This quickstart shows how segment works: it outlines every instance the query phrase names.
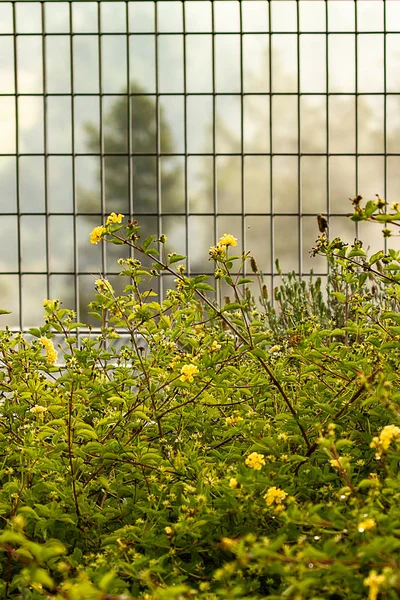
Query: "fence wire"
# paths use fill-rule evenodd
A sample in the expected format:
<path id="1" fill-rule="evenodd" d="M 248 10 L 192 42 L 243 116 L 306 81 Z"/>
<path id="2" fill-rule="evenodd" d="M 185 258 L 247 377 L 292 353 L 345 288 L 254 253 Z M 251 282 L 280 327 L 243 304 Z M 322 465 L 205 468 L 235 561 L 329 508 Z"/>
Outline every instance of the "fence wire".
<path id="1" fill-rule="evenodd" d="M 25 329 L 41 322 L 43 297 L 60 297 L 65 305 L 78 311 L 79 320 L 90 321 L 86 308 L 94 290 L 94 281 L 102 273 L 120 290 L 117 260 L 122 247 L 89 245 L 89 232 L 113 210 L 140 220 L 144 235 L 165 233 L 169 237 L 168 248 L 187 255 L 189 273 L 210 272 L 207 250 L 225 231 L 237 236 L 240 248 L 255 255 L 271 291 L 279 282 L 275 260 L 279 258 L 283 272 L 309 273 L 310 268 L 325 278 L 327 266 L 319 259 L 310 260 L 309 250 L 318 234 L 316 216 L 321 213 L 328 217 L 331 235 L 341 234 L 351 240 L 357 232 L 373 249 L 380 240 L 364 223 L 358 233 L 345 216 L 351 211 L 348 196 L 359 193 L 371 198 L 377 193 L 394 203 L 400 198 L 400 3 L 396 0 L 217 0 L 15 1 L 0 1 L 0 211 L 2 222 L 0 273 L 1 307 L 14 311 L 10 317 L 2 317 L 12 328 Z M 161 295 L 174 282 L 166 276 L 152 286 Z"/>

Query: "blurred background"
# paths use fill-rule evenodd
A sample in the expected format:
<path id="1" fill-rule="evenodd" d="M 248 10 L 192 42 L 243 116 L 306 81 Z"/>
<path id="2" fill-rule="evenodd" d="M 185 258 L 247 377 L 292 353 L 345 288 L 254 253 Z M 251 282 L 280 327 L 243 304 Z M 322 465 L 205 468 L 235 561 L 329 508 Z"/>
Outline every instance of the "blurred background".
<path id="1" fill-rule="evenodd" d="M 86 310 L 99 274 L 107 276 L 117 290 L 123 288 L 116 259 L 126 251 L 119 246 L 89 244 L 89 234 L 112 210 L 139 219 L 144 235 L 166 233 L 168 250 L 188 255 L 189 273 L 210 272 L 208 249 L 225 231 L 237 237 L 239 249 L 254 254 L 270 288 L 279 283 L 274 261 L 279 258 L 283 272 L 327 274 L 324 261 L 308 254 L 319 233 L 316 218 L 319 212 L 329 217 L 330 236 L 342 235 L 350 243 L 357 234 L 373 251 L 381 246 L 379 227 L 364 223 L 357 229 L 345 216 L 352 211 L 348 197 L 360 192 L 366 200 L 379 194 L 390 202 L 400 201 L 400 0 L 203 0 L 51 1 L 0 1 L 0 308 L 12 310 L 12 315 L 2 317 L 1 324 L 23 329 L 42 323 L 42 299 L 59 297 L 66 307 L 78 310 L 80 320 L 91 322 Z M 168 278 L 151 283 L 160 294 L 173 283 Z M 390 238 L 390 247 L 399 247 L 398 238 Z"/>

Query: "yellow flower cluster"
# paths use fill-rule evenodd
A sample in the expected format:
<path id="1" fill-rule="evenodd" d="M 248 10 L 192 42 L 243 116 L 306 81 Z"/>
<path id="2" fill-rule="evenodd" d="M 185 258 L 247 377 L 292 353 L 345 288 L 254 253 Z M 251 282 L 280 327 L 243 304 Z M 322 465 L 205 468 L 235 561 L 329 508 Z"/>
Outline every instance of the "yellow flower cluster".
<path id="1" fill-rule="evenodd" d="M 228 484 L 231 489 L 236 489 L 238 486 L 238 482 L 236 478 L 230 478 L 229 480 L 229 484 Z"/>
<path id="2" fill-rule="evenodd" d="M 106 223 L 107 225 L 114 224 L 118 223 L 119 225 L 121 223 L 124 217 L 124 215 L 122 214 L 117 214 L 114 212 L 112 212 L 107 218 Z"/>
<path id="3" fill-rule="evenodd" d="M 331 466 L 335 468 L 339 468 L 341 466 L 339 460 L 335 459 L 331 459 L 330 462 Z"/>
<path id="4" fill-rule="evenodd" d="M 237 246 L 237 240 L 233 235 L 225 233 L 219 240 L 218 242 L 218 246 Z"/>
<path id="5" fill-rule="evenodd" d="M 364 585 L 369 587 L 369 593 L 368 600 L 377 600 L 378 595 L 379 591 L 379 587 L 384 583 L 385 579 L 384 575 L 378 575 L 376 571 L 372 570 L 367 578 L 364 579 Z"/>
<path id="6" fill-rule="evenodd" d="M 275 486 L 269 488 L 265 495 L 263 496 L 266 501 L 266 505 L 270 506 L 274 504 L 279 505 L 281 505 L 285 498 L 286 498 L 287 494 L 286 492 Z"/>
<path id="7" fill-rule="evenodd" d="M 54 364 L 57 360 L 58 356 L 58 354 L 54 347 L 53 342 L 49 339 L 41 336 L 40 341 L 44 347 L 45 347 L 48 361 L 50 364 Z"/>
<path id="8" fill-rule="evenodd" d="M 107 231 L 106 227 L 102 226 L 98 226 L 93 229 L 90 235 L 90 243 L 95 244 L 99 243 L 106 232 Z"/>
<path id="9" fill-rule="evenodd" d="M 245 462 L 246 466 L 255 470 L 261 470 L 263 465 L 265 465 L 265 459 L 263 455 L 259 453 L 255 452 L 253 452 L 246 458 Z"/>
<path id="10" fill-rule="evenodd" d="M 210 247 L 209 252 L 211 258 L 217 259 L 224 255 L 224 247 L 217 245 L 215 246 Z"/>
<path id="11" fill-rule="evenodd" d="M 223 256 L 227 246 L 237 246 L 237 239 L 233 235 L 225 233 L 219 240 L 216 246 L 210 247 L 209 252 L 210 256 L 215 259 L 219 258 L 219 257 Z"/>
<path id="12" fill-rule="evenodd" d="M 30 409 L 30 413 L 31 412 L 35 414 L 40 414 L 44 413 L 47 409 L 48 408 L 39 405 L 35 405 Z"/>
<path id="13" fill-rule="evenodd" d="M 358 530 L 361 534 L 362 533 L 375 527 L 376 527 L 376 521 L 372 518 L 368 518 L 364 520 L 359 522 L 358 526 Z"/>
<path id="14" fill-rule="evenodd" d="M 98 288 L 99 292 L 103 292 L 107 291 L 111 293 L 111 294 L 115 292 L 114 291 L 110 283 L 107 279 L 97 279 L 95 282 L 95 286 Z"/>
<path id="15" fill-rule="evenodd" d="M 380 458 L 382 453 L 388 449 L 393 439 L 396 439 L 400 437 L 400 427 L 396 426 L 392 424 L 393 425 L 388 425 L 383 428 L 379 436 L 380 437 L 374 437 L 370 445 L 371 448 L 376 448 L 377 452 L 376 457 Z"/>
<path id="16" fill-rule="evenodd" d="M 199 371 L 197 366 L 196 366 L 192 364 L 187 364 L 189 365 L 184 365 L 181 369 L 181 375 L 180 380 L 183 382 L 188 381 L 192 383 L 194 379 L 194 375 L 198 374 Z"/>

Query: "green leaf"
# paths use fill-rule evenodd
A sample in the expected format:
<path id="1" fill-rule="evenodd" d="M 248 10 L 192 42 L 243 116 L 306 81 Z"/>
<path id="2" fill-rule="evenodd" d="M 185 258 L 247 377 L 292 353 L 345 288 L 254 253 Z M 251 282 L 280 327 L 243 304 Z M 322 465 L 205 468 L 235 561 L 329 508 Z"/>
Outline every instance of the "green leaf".
<path id="1" fill-rule="evenodd" d="M 145 251 L 149 248 L 150 244 L 154 241 L 155 237 L 155 235 L 149 235 L 142 243 L 142 247 Z"/>
<path id="2" fill-rule="evenodd" d="M 208 275 L 197 275 L 193 280 L 195 284 L 200 283 L 210 278 L 209 277 Z"/>
<path id="3" fill-rule="evenodd" d="M 28 331 L 29 334 L 35 337 L 40 338 L 42 335 L 42 333 L 40 329 L 38 328 L 30 328 Z"/>
<path id="4" fill-rule="evenodd" d="M 249 278 L 240 278 L 237 283 L 237 285 L 240 285 L 248 283 L 253 283 L 253 280 Z"/>
<path id="5" fill-rule="evenodd" d="M 31 580 L 36 583 L 38 583 L 44 586 L 49 589 L 53 589 L 54 585 L 54 583 L 52 579 L 45 569 L 38 568 L 34 568 L 31 572 Z"/>
<path id="6" fill-rule="evenodd" d="M 228 303 L 223 306 L 221 310 L 222 310 L 222 312 L 230 311 L 239 309 L 241 308 L 241 304 L 237 302 L 231 302 L 233 303 Z"/>
<path id="7" fill-rule="evenodd" d="M 396 220 L 400 217 L 400 215 L 398 212 L 396 215 L 384 214 L 379 214 L 374 217 L 376 221 L 381 222 L 387 222 L 391 221 Z M 399 216 L 399 217 L 397 216 L 398 214 Z"/>
<path id="8" fill-rule="evenodd" d="M 169 257 L 169 264 L 173 264 L 182 260 L 186 259 L 186 256 L 184 255 L 174 254 Z"/>
<path id="9" fill-rule="evenodd" d="M 135 410 L 132 415 L 133 418 L 141 419 L 145 421 L 149 421 L 150 418 L 149 415 L 144 412 L 139 410 Z"/>
<path id="10" fill-rule="evenodd" d="M 341 302 L 346 302 L 346 295 L 341 292 L 331 292 L 331 295 L 335 297 Z"/>
<path id="11" fill-rule="evenodd" d="M 326 335 L 335 336 L 344 335 L 345 333 L 345 329 L 335 328 L 328 334 Z"/>
<path id="12" fill-rule="evenodd" d="M 351 250 L 350 251 L 348 254 L 348 258 L 360 257 L 364 257 L 367 256 L 365 252 L 362 248 L 355 248 Z"/>
<path id="13" fill-rule="evenodd" d="M 159 251 L 155 248 L 148 248 L 145 252 L 146 255 L 152 255 L 159 256 Z"/>
<path id="14" fill-rule="evenodd" d="M 0 315 L 7 314 L 11 314 L 11 311 L 5 310 L 4 309 L 0 309 Z"/>
<path id="15" fill-rule="evenodd" d="M 369 217 L 374 213 L 377 208 L 377 201 L 371 200 L 367 202 L 365 208 L 365 213 L 367 217 Z"/>
<path id="16" fill-rule="evenodd" d="M 384 253 L 383 251 L 379 251 L 371 256 L 369 260 L 369 264 L 372 265 L 379 261 L 380 260 L 384 257 Z"/>
<path id="17" fill-rule="evenodd" d="M 391 312 L 384 312 L 381 317 L 383 320 L 390 319 L 391 319 L 400 325 L 400 315 L 399 313 Z"/>
<path id="18" fill-rule="evenodd" d="M 99 589 L 105 592 L 109 591 L 109 587 L 113 580 L 116 576 L 116 573 L 113 571 L 109 571 L 102 576 L 99 582 Z"/>
<path id="19" fill-rule="evenodd" d="M 88 427 L 89 428 L 81 428 L 76 431 L 75 434 L 77 437 L 81 437 L 84 439 L 98 439 L 98 437 L 96 433 L 93 429 Z"/>
<path id="20" fill-rule="evenodd" d="M 68 331 L 71 331 L 78 328 L 85 327 L 87 326 L 83 323 L 73 323 L 67 326 Z"/>
<path id="21" fill-rule="evenodd" d="M 195 289 L 214 292 L 216 290 L 211 286 L 209 285 L 204 283 L 194 284 L 194 289 Z"/>
<path id="22" fill-rule="evenodd" d="M 102 317 L 100 313 L 95 312 L 91 311 L 90 312 L 89 310 L 88 315 L 92 316 L 96 319 L 100 321 L 102 321 Z"/>
<path id="23" fill-rule="evenodd" d="M 265 360 L 266 358 L 266 352 L 258 348 L 253 348 L 250 353 L 255 356 L 257 357 Z"/>
<path id="24" fill-rule="evenodd" d="M 164 266 L 154 262 L 153 264 L 152 262 L 152 268 L 158 270 L 163 270 L 165 267 Z"/>

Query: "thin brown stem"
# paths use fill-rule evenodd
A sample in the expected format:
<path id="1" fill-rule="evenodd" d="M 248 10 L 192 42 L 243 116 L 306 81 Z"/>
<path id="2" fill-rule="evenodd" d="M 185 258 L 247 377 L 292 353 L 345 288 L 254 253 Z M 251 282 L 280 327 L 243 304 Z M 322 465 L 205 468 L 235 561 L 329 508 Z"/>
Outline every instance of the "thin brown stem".
<path id="1" fill-rule="evenodd" d="M 273 383 L 277 388 L 294 418 L 301 432 L 303 438 L 305 442 L 308 449 L 310 449 L 311 445 L 308 439 L 308 437 L 302 425 L 299 420 L 297 413 L 294 408 L 287 395 L 283 389 L 280 383 L 268 366 L 265 362 L 261 357 L 257 357 L 260 363 L 268 374 L 270 378 Z"/>

